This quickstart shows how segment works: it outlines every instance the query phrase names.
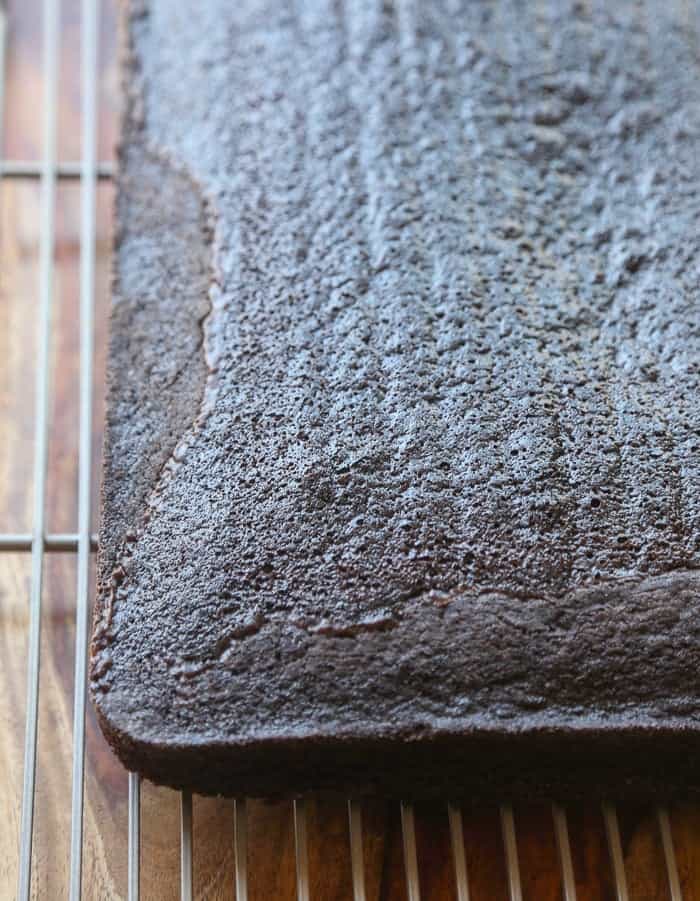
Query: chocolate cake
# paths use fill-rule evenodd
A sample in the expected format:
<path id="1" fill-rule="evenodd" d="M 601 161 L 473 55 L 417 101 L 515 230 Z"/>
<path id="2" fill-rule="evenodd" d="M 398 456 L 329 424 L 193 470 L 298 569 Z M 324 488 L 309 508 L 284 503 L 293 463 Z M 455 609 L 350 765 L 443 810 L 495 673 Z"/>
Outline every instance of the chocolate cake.
<path id="1" fill-rule="evenodd" d="M 91 668 L 92 694 L 104 733 L 126 766 L 158 782 L 208 793 L 271 795 L 324 789 L 392 796 L 691 795 L 700 788 L 700 296 L 700 80 L 697 19 L 681 1 L 540 3 L 383 0 L 210 0 L 197 6 L 154 0 L 127 8 L 126 101 L 118 180 L 116 261 L 98 589 Z"/>

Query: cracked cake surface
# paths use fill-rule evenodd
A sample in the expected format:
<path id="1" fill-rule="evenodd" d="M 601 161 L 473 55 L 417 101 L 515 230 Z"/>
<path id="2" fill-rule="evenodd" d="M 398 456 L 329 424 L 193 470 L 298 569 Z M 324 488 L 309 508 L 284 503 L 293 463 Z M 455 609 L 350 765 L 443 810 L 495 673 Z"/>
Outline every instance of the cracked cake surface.
<path id="1" fill-rule="evenodd" d="M 91 690 L 103 731 L 126 765 L 158 781 L 203 792 L 276 794 L 319 789 L 424 796 L 444 794 L 661 794 L 697 792 L 700 742 L 700 395 L 700 218 L 698 19 L 679 2 L 537 4 L 358 0 L 286 2 L 208 0 L 192 12 L 173 0 L 132 1 L 126 8 L 125 109 L 120 157 L 98 593 L 91 657 Z"/>

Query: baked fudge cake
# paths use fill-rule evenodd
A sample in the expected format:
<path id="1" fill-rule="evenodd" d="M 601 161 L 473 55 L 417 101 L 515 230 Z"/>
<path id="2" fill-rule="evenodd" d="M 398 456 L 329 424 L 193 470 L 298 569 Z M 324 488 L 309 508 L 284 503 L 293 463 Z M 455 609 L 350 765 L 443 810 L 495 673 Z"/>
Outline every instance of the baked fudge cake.
<path id="1" fill-rule="evenodd" d="M 394 796 L 663 795 L 698 793 L 700 739 L 700 213 L 698 20 L 681 1 L 540 3 L 383 0 L 209 0 L 193 8 L 172 0 L 128 6 L 125 111 L 118 182 L 116 254 L 98 591 L 91 668 L 92 694 L 104 733 L 126 766 L 158 782 L 208 793 L 275 795 L 326 789 Z"/>

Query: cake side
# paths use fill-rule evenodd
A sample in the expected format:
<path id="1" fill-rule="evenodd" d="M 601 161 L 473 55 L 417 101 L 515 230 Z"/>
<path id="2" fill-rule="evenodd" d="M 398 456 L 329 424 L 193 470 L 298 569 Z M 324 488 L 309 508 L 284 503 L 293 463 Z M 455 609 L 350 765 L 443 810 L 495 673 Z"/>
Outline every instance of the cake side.
<path id="1" fill-rule="evenodd" d="M 183 435 L 191 427 L 200 407 L 208 373 L 204 344 L 204 324 L 211 310 L 209 292 L 214 280 L 211 268 L 211 218 L 200 188 L 189 174 L 149 140 L 143 117 L 142 77 L 131 39 L 131 28 L 144 19 L 144 8 L 137 3 L 124 6 L 122 61 L 124 103 L 118 159 L 115 239 L 107 378 L 107 393 L 98 566 L 98 586 L 91 653 L 94 679 L 110 668 L 111 617 L 134 545 L 147 522 L 152 501 L 173 462 Z"/>
<path id="2" fill-rule="evenodd" d="M 399 792 L 402 780 L 420 795 L 485 786 L 533 792 L 650 791 L 692 790 L 698 781 L 687 753 L 698 745 L 697 634 L 700 529 L 697 300 L 697 67 L 678 6 L 666 4 L 649 20 L 635 3 L 565 12 L 466 4 L 459 9 L 351 4 L 206 4 L 195 27 L 172 2 L 154 0 L 130 13 L 129 104 L 123 139 L 98 609 L 92 661 L 92 690 L 103 729 L 127 765 L 169 784 L 209 791 L 276 793 L 312 789 Z M 604 767 L 624 747 L 626 762 Z"/>
<path id="3" fill-rule="evenodd" d="M 143 683 L 140 669 L 124 677 L 97 703 L 105 734 L 126 765 L 158 782 L 207 793 L 278 795 L 318 790 L 424 798 L 452 795 L 493 800 L 500 797 L 687 797 L 699 791 L 697 752 L 700 742 L 696 674 L 699 573 L 692 572 L 654 578 L 642 583 L 585 590 L 557 601 L 533 598 L 526 606 L 518 599 L 489 596 L 451 599 L 450 604 L 412 605 L 392 631 L 331 636 L 275 625 L 237 642 L 235 666 L 191 665 L 177 675 L 177 693 L 200 718 L 197 724 L 164 715 L 159 684 Z M 191 627 L 186 613 L 177 614 L 169 627 L 160 623 L 160 640 L 174 641 Z M 217 639 L 217 624 L 213 621 L 203 641 Z"/>

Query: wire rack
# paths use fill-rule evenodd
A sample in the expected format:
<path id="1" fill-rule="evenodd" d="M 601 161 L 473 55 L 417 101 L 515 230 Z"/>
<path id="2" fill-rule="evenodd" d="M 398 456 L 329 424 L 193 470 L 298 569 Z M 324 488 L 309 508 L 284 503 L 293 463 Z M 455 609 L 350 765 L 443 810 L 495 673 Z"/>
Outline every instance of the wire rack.
<path id="1" fill-rule="evenodd" d="M 26 901 L 32 896 L 32 843 L 36 788 L 41 624 L 44 558 L 53 552 L 74 553 L 77 560 L 76 606 L 69 897 L 76 901 L 83 895 L 82 855 L 85 770 L 87 656 L 90 622 L 90 565 L 97 538 L 91 533 L 92 437 L 93 429 L 96 208 L 97 180 L 113 178 L 112 165 L 97 160 L 98 99 L 97 95 L 99 0 L 81 0 L 81 127 L 82 157 L 79 162 L 59 163 L 57 156 L 60 0 L 43 0 L 42 29 L 42 157 L 39 163 L 11 160 L 0 161 L 0 178 L 38 180 L 40 187 L 40 239 L 37 319 L 38 349 L 35 367 L 35 396 L 32 531 L 26 534 L 0 534 L 0 552 L 22 552 L 31 555 L 26 719 L 19 849 L 17 898 Z M 54 293 L 55 219 L 57 181 L 80 180 L 80 330 L 78 505 L 77 531 L 66 534 L 49 534 L 46 528 L 50 390 L 50 347 Z M 128 899 L 137 901 L 140 891 L 140 780 L 137 774 L 128 774 Z M 458 805 L 446 805 L 457 901 L 479 901 L 469 889 L 462 811 Z M 367 899 L 361 804 L 349 800 L 347 807 L 353 898 L 358 901 Z M 421 894 L 414 808 L 406 802 L 400 809 L 406 893 L 409 901 L 419 901 Z M 236 801 L 233 810 L 235 889 L 237 901 L 248 901 L 248 856 L 247 801 Z M 307 901 L 310 895 L 307 801 L 294 801 L 294 831 L 297 899 Z M 557 846 L 563 901 L 576 901 L 576 888 L 566 811 L 552 804 L 552 823 Z M 193 898 L 192 795 L 180 794 L 180 894 L 183 901 Z M 519 901 L 523 898 L 513 807 L 504 804 L 500 809 L 500 821 L 510 900 Z M 616 806 L 604 803 L 602 812 L 617 901 L 629 898 Z M 656 815 L 663 850 L 670 899 L 680 901 L 682 894 L 668 810 L 658 807 Z M 7 12 L 0 0 L 0 140 L 3 126 L 5 56 L 8 34 Z"/>

